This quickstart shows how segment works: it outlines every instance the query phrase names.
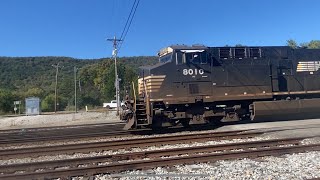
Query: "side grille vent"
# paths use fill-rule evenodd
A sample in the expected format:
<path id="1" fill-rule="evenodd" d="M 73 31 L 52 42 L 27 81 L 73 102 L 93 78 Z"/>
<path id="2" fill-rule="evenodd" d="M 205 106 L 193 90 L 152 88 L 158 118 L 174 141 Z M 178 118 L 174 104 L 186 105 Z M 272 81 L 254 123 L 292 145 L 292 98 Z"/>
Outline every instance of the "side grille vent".
<path id="1" fill-rule="evenodd" d="M 189 84 L 189 93 L 192 94 L 198 94 L 199 92 L 199 88 L 198 84 Z"/>

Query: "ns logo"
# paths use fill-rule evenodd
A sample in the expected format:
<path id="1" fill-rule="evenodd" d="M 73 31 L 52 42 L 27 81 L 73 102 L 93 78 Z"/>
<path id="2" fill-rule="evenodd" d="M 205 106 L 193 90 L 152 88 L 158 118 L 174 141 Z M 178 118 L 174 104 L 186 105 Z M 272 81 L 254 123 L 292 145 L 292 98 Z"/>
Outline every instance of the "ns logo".
<path id="1" fill-rule="evenodd" d="M 204 70 L 202 69 L 183 69 L 183 75 L 199 75 L 197 74 L 202 75 L 204 74 Z"/>

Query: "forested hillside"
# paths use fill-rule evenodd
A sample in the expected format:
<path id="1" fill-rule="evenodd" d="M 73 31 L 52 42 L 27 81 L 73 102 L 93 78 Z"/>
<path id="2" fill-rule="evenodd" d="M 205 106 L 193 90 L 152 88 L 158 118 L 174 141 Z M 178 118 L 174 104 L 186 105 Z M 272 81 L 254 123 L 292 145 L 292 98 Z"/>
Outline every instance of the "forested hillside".
<path id="1" fill-rule="evenodd" d="M 50 89 L 50 86 L 54 84 L 54 80 L 56 69 L 51 65 L 55 65 L 59 62 L 62 67 L 59 73 L 60 78 L 64 79 L 69 75 L 73 73 L 73 66 L 82 67 L 88 65 L 93 64 L 98 62 L 98 60 L 79 60 L 71 58 L 65 57 L 22 57 L 20 58 L 0 57 L 0 88 L 4 88 L 14 90 L 20 90 L 24 91 L 29 89 L 33 87 L 40 87 L 46 90 Z"/>
<path id="2" fill-rule="evenodd" d="M 110 59 L 77 59 L 66 57 L 0 57 L 0 113 L 9 112 L 13 111 L 13 100 L 23 100 L 27 97 L 33 96 L 40 97 L 41 101 L 42 111 L 53 111 L 54 107 L 54 94 L 56 69 L 53 65 L 59 64 L 58 84 L 58 96 L 59 110 L 72 109 L 74 100 L 74 66 L 78 67 L 77 80 L 79 97 L 77 99 L 81 108 L 85 105 L 92 106 L 101 106 L 102 102 L 112 100 L 115 92 L 114 85 L 114 62 Z M 119 76 L 121 80 L 121 89 L 137 77 L 138 66 L 155 64 L 157 61 L 157 57 L 123 57 L 118 59 L 118 63 Z"/>

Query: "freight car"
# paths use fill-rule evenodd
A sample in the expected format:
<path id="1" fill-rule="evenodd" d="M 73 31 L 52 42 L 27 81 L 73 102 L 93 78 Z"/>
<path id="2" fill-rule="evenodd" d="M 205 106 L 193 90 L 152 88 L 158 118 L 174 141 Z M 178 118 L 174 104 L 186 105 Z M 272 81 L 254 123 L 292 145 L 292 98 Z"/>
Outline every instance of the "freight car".
<path id="1" fill-rule="evenodd" d="M 295 119 L 320 117 L 320 49 L 295 49 L 285 46 L 243 47 L 215 47 L 195 46 L 175 45 L 159 50 L 159 63 L 149 67 L 141 67 L 141 72 L 138 81 L 138 90 L 134 91 L 132 100 L 127 101 L 127 108 L 122 115 L 122 119 L 127 121 L 125 129 L 166 127 L 180 124 L 187 126 L 198 124 L 238 121 L 246 119 L 256 120 L 271 119 Z"/>

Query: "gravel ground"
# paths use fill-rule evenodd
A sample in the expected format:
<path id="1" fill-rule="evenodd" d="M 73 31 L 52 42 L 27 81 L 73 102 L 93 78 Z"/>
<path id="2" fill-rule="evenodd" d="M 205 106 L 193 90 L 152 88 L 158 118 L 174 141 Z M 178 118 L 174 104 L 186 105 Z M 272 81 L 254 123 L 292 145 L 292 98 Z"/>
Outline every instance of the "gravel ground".
<path id="1" fill-rule="evenodd" d="M 252 121 L 252 123 L 248 123 L 240 124 L 229 125 L 223 126 L 217 129 L 217 131 L 221 131 L 240 130 L 256 129 L 269 128 L 273 128 L 277 129 L 278 128 L 291 126 L 292 127 L 320 127 L 320 119 L 308 119 L 304 120 L 297 120 L 287 121 L 267 122 L 258 122 Z"/>
<path id="2" fill-rule="evenodd" d="M 261 136 L 265 136 L 277 138 L 293 138 L 298 137 L 315 136 L 320 136 L 320 127 L 316 127 L 314 128 L 300 129 L 292 130 L 288 130 L 272 132 L 266 133 Z"/>
<path id="3" fill-rule="evenodd" d="M 151 170 L 143 171 L 130 171 L 115 175 L 99 175 L 95 176 L 95 179 L 103 180 L 110 179 L 130 180 L 131 179 L 165 179 L 168 177 L 172 177 L 169 179 L 232 179 L 237 180 L 248 179 L 303 179 L 320 178 L 320 152 L 309 152 L 307 153 L 303 153 L 287 155 L 280 157 L 264 157 L 256 159 L 246 159 L 227 161 L 220 161 L 213 163 L 205 163 L 190 165 L 183 165 L 175 166 L 172 168 L 163 168 L 159 167 Z"/>
<path id="4" fill-rule="evenodd" d="M 119 118 L 116 115 L 115 111 L 111 111 L 109 112 L 81 112 L 74 114 L 75 113 L 69 114 L 59 114 L 45 115 L 29 116 L 9 117 L 1 118 L 0 125 L 0 130 L 16 129 L 44 127 L 61 126 L 75 125 L 88 124 L 100 123 L 115 122 L 120 122 Z"/>

